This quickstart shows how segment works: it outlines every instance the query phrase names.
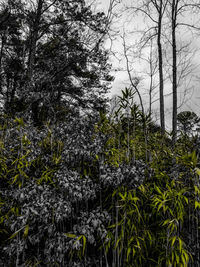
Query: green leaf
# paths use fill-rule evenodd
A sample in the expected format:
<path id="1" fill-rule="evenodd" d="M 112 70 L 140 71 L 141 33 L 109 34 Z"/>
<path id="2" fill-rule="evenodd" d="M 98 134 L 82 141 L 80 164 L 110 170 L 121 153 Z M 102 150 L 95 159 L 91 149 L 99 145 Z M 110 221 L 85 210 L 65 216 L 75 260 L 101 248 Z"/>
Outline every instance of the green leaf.
<path id="1" fill-rule="evenodd" d="M 172 239 L 171 244 L 171 246 L 173 246 L 177 238 L 175 235 Z"/>
<path id="2" fill-rule="evenodd" d="M 127 252 L 127 258 L 126 256 L 127 262 L 129 260 L 129 256 L 131 251 L 131 247 L 128 247 Z"/>
<path id="3" fill-rule="evenodd" d="M 17 180 L 19 176 L 19 174 L 16 174 L 13 179 L 11 183 L 12 184 L 14 184 Z"/>
<path id="4" fill-rule="evenodd" d="M 16 117 L 14 121 L 16 123 L 20 126 L 24 126 L 24 122 L 22 118 L 20 118 Z"/>
<path id="5" fill-rule="evenodd" d="M 188 198 L 185 196 L 183 196 L 186 203 L 188 204 L 189 202 Z"/>
<path id="6" fill-rule="evenodd" d="M 160 210 L 163 205 L 163 203 L 161 202 L 158 207 L 158 212 Z"/>
<path id="7" fill-rule="evenodd" d="M 77 236 L 73 234 L 69 233 L 65 233 L 66 236 L 70 238 L 76 238 Z"/>
<path id="8" fill-rule="evenodd" d="M 86 245 L 86 238 L 83 234 L 82 236 L 83 242 L 83 254 L 84 256 Z"/>
<path id="9" fill-rule="evenodd" d="M 140 185 L 138 188 L 142 193 L 146 193 L 144 192 L 146 191 L 144 185 Z"/>
<path id="10" fill-rule="evenodd" d="M 176 262 L 178 265 L 180 262 L 180 258 L 178 254 L 176 253 L 175 252 Z"/>
<path id="11" fill-rule="evenodd" d="M 195 202 L 195 209 L 200 208 L 200 202 L 196 201 Z"/>
<path id="12" fill-rule="evenodd" d="M 117 248 L 119 243 L 121 239 L 122 238 L 118 238 L 115 245 L 115 250 Z"/>
<path id="13" fill-rule="evenodd" d="M 123 196 L 120 192 L 119 195 L 124 202 L 125 200 L 125 196 Z"/>
<path id="14" fill-rule="evenodd" d="M 162 195 L 162 193 L 159 187 L 155 185 L 155 188 L 157 192 L 161 195 Z"/>
<path id="15" fill-rule="evenodd" d="M 195 185 L 194 187 L 195 193 L 196 195 L 200 194 L 200 188 Z"/>
<path id="16" fill-rule="evenodd" d="M 191 155 L 192 162 L 193 166 L 196 166 L 197 162 L 197 156 L 195 151 L 193 151 Z"/>
<path id="17" fill-rule="evenodd" d="M 181 253 L 183 246 L 183 241 L 179 238 L 178 237 L 179 243 L 179 250 Z"/>
<path id="18" fill-rule="evenodd" d="M 29 230 L 29 226 L 28 223 L 25 227 L 24 231 L 24 235 L 23 235 L 25 239 L 28 235 Z"/>
<path id="19" fill-rule="evenodd" d="M 187 264 L 189 261 L 189 255 L 185 249 L 183 249 L 182 253 L 184 257 L 185 261 L 184 262 L 184 266 L 187 266 Z"/>
<path id="20" fill-rule="evenodd" d="M 18 230 L 8 238 L 8 240 L 13 239 L 20 231 L 24 229 L 25 226 L 24 226 Z"/>
<path id="21" fill-rule="evenodd" d="M 200 169 L 198 168 L 195 169 L 197 175 L 200 176 Z"/>
<path id="22" fill-rule="evenodd" d="M 170 219 L 168 219 L 166 220 L 161 224 L 164 226 L 170 223 Z"/>
<path id="23" fill-rule="evenodd" d="M 133 247 L 132 252 L 133 257 L 134 257 L 136 252 L 134 248 Z"/>

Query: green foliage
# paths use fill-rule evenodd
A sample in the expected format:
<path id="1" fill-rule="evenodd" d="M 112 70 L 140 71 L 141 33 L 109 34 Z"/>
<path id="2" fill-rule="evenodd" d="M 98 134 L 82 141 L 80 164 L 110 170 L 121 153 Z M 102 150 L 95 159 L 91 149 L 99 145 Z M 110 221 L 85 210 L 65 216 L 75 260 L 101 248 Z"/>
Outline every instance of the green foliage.
<path id="1" fill-rule="evenodd" d="M 120 259 L 117 266 L 120 266 L 122 260 L 123 266 L 156 266 L 163 266 L 163 264 L 169 266 L 187 266 L 191 255 L 187 249 L 185 243 L 182 238 L 184 238 L 182 230 L 183 223 L 187 216 L 187 211 L 189 203 L 189 199 L 185 195 L 189 189 L 184 187 L 181 183 L 171 180 L 164 188 L 157 185 L 158 181 L 155 183 L 143 185 L 134 190 L 129 190 L 126 188 L 120 188 L 115 195 L 117 199 L 118 206 L 114 207 L 116 216 L 116 222 L 108 228 L 113 229 L 108 232 L 107 238 L 109 240 L 106 245 L 108 249 L 113 246 L 119 255 Z M 124 263 L 123 261 L 123 257 L 124 253 L 126 259 Z M 160 177 L 162 180 L 162 175 Z"/>
<path id="2" fill-rule="evenodd" d="M 177 144 L 175 150 L 171 148 L 171 142 L 167 134 L 163 137 L 159 132 L 147 132 L 146 140 L 140 133 L 140 125 L 135 126 L 134 131 L 130 130 L 130 117 L 128 117 L 129 128 L 123 127 L 123 143 L 115 133 L 115 124 L 113 127 L 113 135 L 105 148 L 109 148 L 110 154 L 106 154 L 110 160 L 115 159 L 120 156 L 122 160 L 120 163 L 125 161 L 130 164 L 131 162 L 127 161 L 123 153 L 128 148 L 132 157 L 131 150 L 133 146 L 137 148 L 134 154 L 134 159 L 141 159 L 145 160 L 145 153 L 149 153 L 150 157 L 148 163 L 150 170 L 146 165 L 145 178 L 144 183 L 137 188 L 133 189 L 129 186 L 117 187 L 112 194 L 112 204 L 110 208 L 114 217 L 110 225 L 105 244 L 107 253 L 111 258 L 110 262 L 116 266 L 187 266 L 194 262 L 198 262 L 198 253 L 191 250 L 188 242 L 195 242 L 195 237 L 188 233 L 188 224 L 193 223 L 197 236 L 199 233 L 199 214 L 194 211 L 199 209 L 199 184 L 198 180 L 199 172 L 199 162 L 195 150 L 191 151 L 192 139 L 186 144 L 187 150 L 185 150 L 183 139 Z M 197 243 L 192 243 L 197 252 L 198 250 L 198 240 Z M 127 92 L 125 91 L 120 99 L 123 102 Z M 127 100 L 125 105 L 119 108 L 127 108 Z M 126 113 L 121 118 L 122 123 Z M 127 141 L 129 138 L 129 146 L 127 146 Z M 118 127 L 117 133 L 121 132 Z M 126 129 L 129 130 L 125 136 Z M 118 158 L 115 162 L 119 164 Z M 108 146 L 112 144 L 112 149 Z M 116 156 L 112 157 L 115 152 Z M 190 215 L 188 219 L 188 211 Z"/>
<path id="3" fill-rule="evenodd" d="M 70 128 L 68 122 L 55 125 L 48 124 L 41 129 L 25 123 L 21 118 L 10 119 L 6 121 L 2 118 L 0 150 L 1 185 L 0 196 L 0 236 L 2 241 L 0 247 L 4 263 L 12 265 L 16 262 L 30 266 L 54 265 L 61 266 L 77 264 L 85 264 L 89 266 L 102 264 L 119 267 L 124 266 L 189 266 L 198 262 L 198 242 L 196 237 L 199 233 L 200 188 L 199 183 L 199 158 L 196 150 L 191 151 L 192 146 L 188 145 L 187 152 L 180 141 L 172 151 L 167 133 L 164 137 L 158 132 L 148 130 L 144 136 L 143 128 L 144 122 L 136 105 L 134 109 L 137 114 L 137 123 L 132 125 L 131 118 L 122 112 L 120 120 L 110 120 L 107 114 L 101 112 L 98 120 L 92 121 L 83 117 L 79 119 L 71 117 Z"/>
<path id="4" fill-rule="evenodd" d="M 84 256 L 86 247 L 86 237 L 83 235 L 77 236 L 73 234 L 67 233 L 66 236 L 73 239 L 74 240 L 73 247 L 70 252 L 71 258 L 72 260 L 75 252 L 76 254 L 77 252 L 77 254 L 80 260 Z"/>

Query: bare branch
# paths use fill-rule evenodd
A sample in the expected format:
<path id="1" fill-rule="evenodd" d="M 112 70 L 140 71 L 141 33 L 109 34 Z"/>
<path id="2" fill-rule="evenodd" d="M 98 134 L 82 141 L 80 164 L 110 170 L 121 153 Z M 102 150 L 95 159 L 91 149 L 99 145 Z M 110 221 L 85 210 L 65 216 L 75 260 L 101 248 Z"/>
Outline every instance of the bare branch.
<path id="1" fill-rule="evenodd" d="M 192 28 L 196 30 L 200 30 L 200 27 L 198 27 L 194 25 L 186 23 L 177 23 L 177 26 L 186 26 L 190 28 Z"/>
<path id="2" fill-rule="evenodd" d="M 144 114 L 144 107 L 141 95 L 137 87 L 138 83 L 137 85 L 137 82 L 134 82 L 132 78 L 131 73 L 129 62 L 129 58 L 128 57 L 126 44 L 125 37 L 125 33 L 124 33 L 122 38 L 123 40 L 124 55 L 126 60 L 126 64 L 128 76 L 129 76 L 129 80 L 133 88 L 134 88 L 138 95 L 139 99 L 143 114 Z"/>
<path id="3" fill-rule="evenodd" d="M 141 11 L 140 12 L 145 14 L 146 16 L 150 18 L 150 20 L 154 22 L 156 25 L 157 23 L 157 21 L 147 12 L 143 9 L 138 7 L 131 7 L 129 8 L 135 10 L 135 12 Z"/>

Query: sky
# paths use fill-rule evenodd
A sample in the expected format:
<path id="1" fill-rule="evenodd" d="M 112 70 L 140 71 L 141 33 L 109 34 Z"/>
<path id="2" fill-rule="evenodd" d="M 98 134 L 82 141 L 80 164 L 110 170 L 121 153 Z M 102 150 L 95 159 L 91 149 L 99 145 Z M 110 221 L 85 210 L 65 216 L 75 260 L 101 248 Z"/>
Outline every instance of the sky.
<path id="1" fill-rule="evenodd" d="M 143 50 L 142 59 L 139 59 L 137 54 L 137 39 L 138 41 L 141 35 L 136 32 L 145 28 L 148 21 L 141 16 L 133 17 L 130 13 L 122 12 L 122 4 L 117 5 L 113 11 L 119 16 L 114 18 L 111 35 L 112 43 L 109 38 L 104 45 L 111 50 L 110 62 L 112 63 L 112 74 L 115 78 L 111 88 L 110 97 L 116 95 L 120 95 L 122 89 L 130 85 L 126 68 L 126 63 L 123 48 L 123 41 L 122 37 L 125 31 L 125 41 L 128 46 L 130 45 L 128 52 L 129 59 L 131 63 L 131 71 L 132 77 L 138 76 L 140 80 L 138 87 L 143 97 L 144 104 L 147 112 L 149 105 L 149 77 L 147 73 L 149 69 L 149 63 L 145 62 L 149 58 L 150 52 L 149 48 Z M 178 91 L 178 102 L 179 106 L 178 113 L 185 110 L 189 110 L 194 112 L 200 116 L 200 51 L 200 33 L 193 35 L 190 31 L 180 29 L 177 33 L 178 47 L 184 47 L 188 40 L 192 40 L 187 52 L 188 53 L 182 53 L 178 62 L 184 67 L 186 67 L 186 59 L 191 57 L 190 72 L 180 85 Z M 165 106 L 166 126 L 170 131 L 172 123 L 172 88 L 170 80 L 166 81 L 164 90 L 165 96 Z M 154 99 L 155 101 L 153 105 L 154 118 L 159 124 L 159 101 L 158 88 L 154 90 L 156 93 Z M 107 13 L 109 6 L 109 0 L 97 0 L 97 9 Z M 195 14 L 189 18 L 182 17 L 183 22 L 190 22 L 195 19 Z M 165 45 L 166 54 L 171 54 L 171 49 L 170 45 Z M 128 4 L 133 0 L 120 0 L 124 3 Z M 158 80 L 155 79 L 155 84 L 158 84 Z"/>

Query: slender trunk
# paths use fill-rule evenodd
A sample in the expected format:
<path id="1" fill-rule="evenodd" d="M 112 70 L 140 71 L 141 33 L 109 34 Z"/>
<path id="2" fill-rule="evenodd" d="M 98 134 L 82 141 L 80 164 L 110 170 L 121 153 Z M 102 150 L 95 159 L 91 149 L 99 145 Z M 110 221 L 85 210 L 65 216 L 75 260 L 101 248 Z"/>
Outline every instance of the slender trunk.
<path id="1" fill-rule="evenodd" d="M 195 254 L 196 261 L 195 263 L 197 266 L 198 267 L 200 266 L 200 252 L 199 235 L 199 212 L 196 208 L 195 212 L 196 222 L 196 229 L 195 227 L 196 232 L 195 237 L 196 235 L 195 245 L 196 249 Z M 199 177 L 196 173 L 195 178 L 195 184 L 199 189 Z M 195 196 L 195 201 L 199 202 L 200 200 L 199 194 Z"/>
<path id="2" fill-rule="evenodd" d="M 157 39 L 158 51 L 159 69 L 159 82 L 160 100 L 160 115 L 161 131 L 164 136 L 165 130 L 165 124 L 164 107 L 164 89 L 163 72 L 163 57 L 161 40 L 162 30 L 162 15 L 163 17 L 162 10 L 163 4 L 162 0 L 160 0 L 159 12 L 158 29 Z"/>
<path id="3" fill-rule="evenodd" d="M 136 134 L 136 119 L 134 114 L 133 130 L 133 139 L 135 142 Z M 135 143 L 134 141 L 133 150 L 133 165 L 135 165 L 136 157 L 136 150 Z"/>
<path id="4" fill-rule="evenodd" d="M 153 53 L 152 49 L 153 49 L 152 45 L 152 41 L 151 40 L 151 44 L 150 57 L 150 63 L 149 61 L 150 65 L 150 81 L 149 96 L 149 115 L 151 118 L 152 108 L 152 99 L 153 83 Z"/>
<path id="5" fill-rule="evenodd" d="M 124 218 L 123 227 L 123 231 L 122 244 L 120 256 L 119 266 L 121 267 L 124 266 L 123 257 L 124 253 L 125 255 L 124 251 L 124 247 L 125 235 L 125 231 L 126 221 L 127 213 L 125 210 Z"/>
<path id="6" fill-rule="evenodd" d="M 10 105 L 13 106 L 15 100 L 15 96 L 17 87 L 17 80 L 15 76 L 14 79 L 13 84 L 10 96 Z"/>
<path id="7" fill-rule="evenodd" d="M 116 208 L 115 206 L 116 212 L 116 218 L 115 225 L 116 223 L 115 234 L 115 246 L 116 246 L 118 238 L 118 222 L 119 212 L 118 208 L 119 204 L 118 203 L 118 199 L 116 202 Z M 113 263 L 112 267 L 119 267 L 118 262 L 118 247 L 116 247 L 115 249 L 114 247 L 113 256 Z"/>
<path id="8" fill-rule="evenodd" d="M 191 202 L 189 198 L 189 204 L 188 205 L 189 209 L 188 218 L 188 230 L 189 236 L 188 241 L 189 239 L 188 243 L 188 247 L 190 248 L 192 243 L 191 240 L 192 242 L 191 227 L 191 215 L 192 217 L 191 208 Z M 191 267 L 191 260 L 189 263 L 189 267 Z"/>
<path id="9" fill-rule="evenodd" d="M 199 248 L 200 250 L 199 241 L 199 217 L 198 219 L 199 215 L 199 213 L 196 209 L 196 230 L 195 228 L 196 232 L 196 245 L 195 243 L 196 247 L 196 256 L 195 254 L 197 261 L 198 265 L 196 266 L 199 267 L 200 265 L 200 255 Z"/>
<path id="10" fill-rule="evenodd" d="M 172 142 L 173 146 L 175 145 L 177 138 L 177 60 L 176 41 L 176 24 L 177 14 L 178 0 L 173 0 L 172 5 L 172 12 L 171 16 L 172 28 L 172 84 L 173 102 L 173 109 L 172 128 Z"/>
<path id="11" fill-rule="evenodd" d="M 130 109 L 129 104 L 127 108 L 128 121 L 128 125 L 127 140 L 127 146 L 128 144 L 127 150 L 127 154 L 128 164 L 130 164 Z M 129 98 L 128 101 L 129 103 Z"/>

